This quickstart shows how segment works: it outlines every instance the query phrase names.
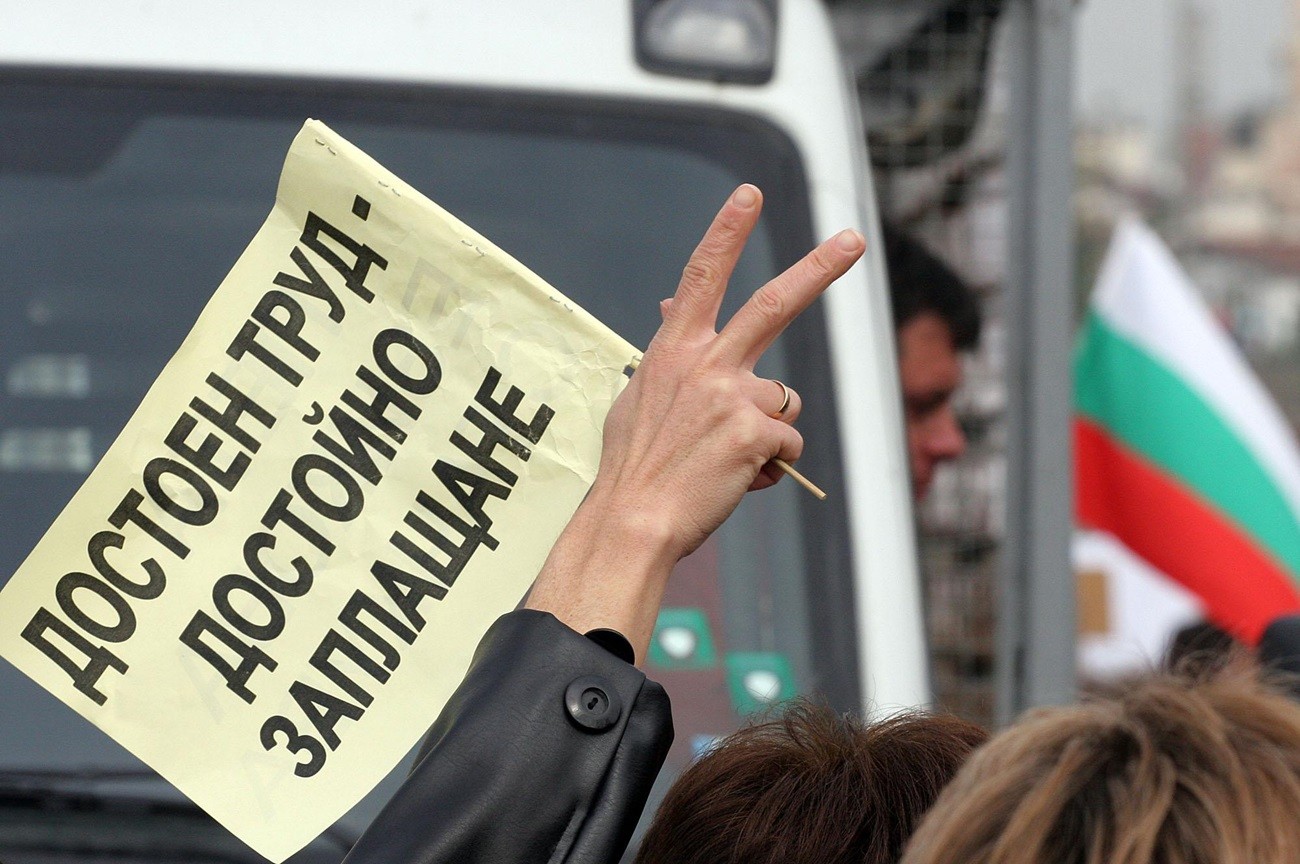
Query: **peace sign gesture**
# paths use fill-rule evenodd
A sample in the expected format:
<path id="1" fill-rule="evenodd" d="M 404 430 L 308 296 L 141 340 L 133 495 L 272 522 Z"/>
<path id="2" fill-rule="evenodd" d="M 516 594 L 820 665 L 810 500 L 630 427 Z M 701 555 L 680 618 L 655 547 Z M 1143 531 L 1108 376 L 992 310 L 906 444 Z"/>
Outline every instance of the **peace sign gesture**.
<path id="1" fill-rule="evenodd" d="M 688 262 L 674 297 L 662 305 L 664 320 L 630 382 L 607 415 L 600 466 L 591 491 L 553 549 L 526 605 L 550 611 L 579 632 L 597 627 L 616 628 L 630 639 L 640 659 L 648 643 L 666 580 L 675 562 L 692 551 L 729 516 L 747 490 L 766 488 L 782 476 L 770 460 L 796 461 L 803 449 L 802 437 L 791 425 L 802 407 L 797 393 L 778 382 L 753 375 L 754 365 L 787 325 L 863 254 L 863 235 L 847 229 L 823 243 L 789 269 L 756 291 L 719 332 L 717 319 L 730 276 L 761 211 L 761 192 L 751 185 L 741 185 L 720 210 Z"/>

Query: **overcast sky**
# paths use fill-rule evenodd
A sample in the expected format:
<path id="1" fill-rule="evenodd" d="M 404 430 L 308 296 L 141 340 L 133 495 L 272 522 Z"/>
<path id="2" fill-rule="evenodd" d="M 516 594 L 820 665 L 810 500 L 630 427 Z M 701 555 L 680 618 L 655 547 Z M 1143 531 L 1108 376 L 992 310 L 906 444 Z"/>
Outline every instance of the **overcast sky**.
<path id="1" fill-rule="evenodd" d="M 1076 47 L 1077 105 L 1080 116 L 1090 119 L 1109 114 L 1148 119 L 1166 133 L 1174 116 L 1178 10 L 1191 0 L 1080 0 Z M 1211 112 L 1227 117 L 1248 108 L 1277 101 L 1285 95 L 1287 86 L 1287 49 L 1292 28 L 1292 0 L 1196 0 L 1206 17 L 1203 79 Z"/>

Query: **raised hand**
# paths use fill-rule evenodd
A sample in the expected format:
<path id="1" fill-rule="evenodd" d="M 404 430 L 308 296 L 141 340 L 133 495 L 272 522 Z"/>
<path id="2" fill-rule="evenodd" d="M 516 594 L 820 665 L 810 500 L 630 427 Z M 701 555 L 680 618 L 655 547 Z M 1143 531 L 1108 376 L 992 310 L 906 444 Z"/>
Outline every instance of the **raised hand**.
<path id="1" fill-rule="evenodd" d="M 862 255 L 865 240 L 857 231 L 845 230 L 823 243 L 789 269 L 759 289 L 719 332 L 716 319 L 734 266 L 761 212 L 761 194 L 755 186 L 741 185 L 721 209 L 688 262 L 674 297 L 660 305 L 665 319 L 630 382 L 607 416 L 599 472 L 590 492 L 553 549 L 529 596 L 528 607 L 550 611 L 579 632 L 607 626 L 626 634 L 640 658 L 644 656 L 667 577 L 676 561 L 693 551 L 728 517 L 747 490 L 768 487 L 782 476 L 770 460 L 796 461 L 803 449 L 802 437 L 791 425 L 802 407 L 797 393 L 775 381 L 754 376 L 753 366 L 786 326 Z"/>

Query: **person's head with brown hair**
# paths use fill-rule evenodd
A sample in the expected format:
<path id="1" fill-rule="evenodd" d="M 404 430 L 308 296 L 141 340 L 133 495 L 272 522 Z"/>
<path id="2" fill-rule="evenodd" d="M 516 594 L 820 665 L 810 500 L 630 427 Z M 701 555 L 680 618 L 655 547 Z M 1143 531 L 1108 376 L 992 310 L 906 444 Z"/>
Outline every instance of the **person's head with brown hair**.
<path id="1" fill-rule="evenodd" d="M 952 716 L 910 712 L 869 723 L 804 700 L 790 704 L 780 717 L 740 729 L 701 756 L 671 787 L 639 848 L 637 864 L 894 864 L 917 822 L 971 751 L 988 737 L 984 729 Z"/>
<path id="2" fill-rule="evenodd" d="M 1249 669 L 1234 666 L 1199 681 L 1164 673 L 1140 679 L 1079 705 L 1037 711 L 996 736 L 967 762 L 916 832 L 904 858 L 905 864 L 1277 864 L 1300 861 L 1300 707 L 1264 684 Z"/>

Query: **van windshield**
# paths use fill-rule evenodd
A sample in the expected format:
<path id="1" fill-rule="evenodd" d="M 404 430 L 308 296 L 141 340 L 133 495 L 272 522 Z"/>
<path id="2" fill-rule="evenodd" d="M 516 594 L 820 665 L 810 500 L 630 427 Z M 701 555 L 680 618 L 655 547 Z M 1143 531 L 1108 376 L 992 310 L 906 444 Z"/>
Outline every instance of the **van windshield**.
<path id="1" fill-rule="evenodd" d="M 755 288 L 797 259 L 813 242 L 808 192 L 795 145 L 775 127 L 754 117 L 694 108 L 422 88 L 167 76 L 43 75 L 29 70 L 0 74 L 0 239 L 7 253 L 0 309 L 0 582 L 11 575 L 114 439 L 209 297 L 269 212 L 285 150 L 306 117 L 317 117 L 531 268 L 636 345 L 646 345 L 658 324 L 658 300 L 671 294 L 691 250 L 721 202 L 739 182 L 754 182 L 766 191 L 765 215 L 736 271 L 724 318 Z M 816 503 L 790 481 L 751 497 L 710 543 L 681 565 L 670 588 L 647 670 L 671 692 L 678 734 L 661 788 L 690 760 L 692 753 L 776 698 L 817 690 L 847 709 L 857 705 L 845 522 L 840 457 L 822 307 L 819 303 L 770 350 L 758 372 L 796 385 L 804 396 L 805 472 L 833 492 L 830 503 Z M 6 664 L 0 665 L 0 793 L 10 774 L 116 782 L 143 766 Z M 20 850 L 0 795 L 0 861 L 22 864 Z M 397 782 L 392 778 L 343 822 L 345 831 L 360 829 Z"/>

